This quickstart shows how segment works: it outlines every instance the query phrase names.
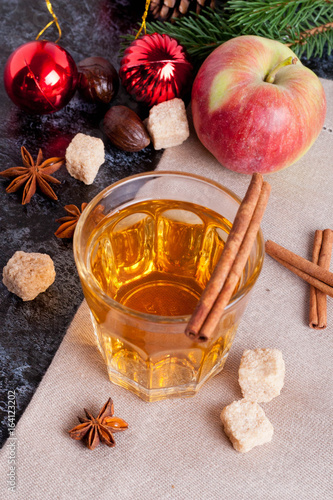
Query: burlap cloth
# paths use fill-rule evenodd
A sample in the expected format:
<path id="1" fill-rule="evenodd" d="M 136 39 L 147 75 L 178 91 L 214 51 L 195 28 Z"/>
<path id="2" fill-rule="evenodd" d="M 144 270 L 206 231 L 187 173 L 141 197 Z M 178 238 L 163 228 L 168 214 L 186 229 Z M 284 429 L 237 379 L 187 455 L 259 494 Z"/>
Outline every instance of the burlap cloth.
<path id="1" fill-rule="evenodd" d="M 9 449 L 5 444 L 0 456 L 1 483 L 0 497 L 27 500 L 72 499 L 253 499 L 278 500 L 282 498 L 299 500 L 332 498 L 332 365 L 333 300 L 329 299 L 328 307 L 329 327 L 323 331 L 313 331 L 307 325 L 309 286 L 267 257 L 223 372 L 208 382 L 194 398 L 145 403 L 129 392 L 110 383 L 100 355 L 95 346 L 87 306 L 83 303 L 73 321 L 51 365 L 17 427 L 17 491 L 13 493 L 7 490 L 8 457 Z M 314 230 L 333 226 L 332 213 L 333 185 L 333 81 L 323 81 L 328 101 L 328 111 L 325 126 L 314 146 L 297 164 L 268 178 L 272 186 L 272 194 L 262 227 L 265 237 L 276 241 L 306 257 L 310 257 Z M 224 406 L 241 397 L 236 371 L 244 348 L 273 347 L 282 350 L 286 365 L 286 380 L 281 395 L 271 402 L 262 405 L 275 430 L 272 442 L 254 449 L 245 455 L 236 452 L 223 432 L 219 415 Z M 223 169 L 200 144 L 193 133 L 182 146 L 165 151 L 159 169 L 190 171 L 206 176 L 228 186 L 240 196 L 244 194 L 250 178 Z M 112 449 L 102 445 L 92 452 L 68 437 L 67 430 L 77 424 L 76 415 L 82 415 L 83 406 L 96 413 L 110 395 L 115 401 L 115 414 L 129 422 L 129 430 L 116 434 L 116 447 Z"/>

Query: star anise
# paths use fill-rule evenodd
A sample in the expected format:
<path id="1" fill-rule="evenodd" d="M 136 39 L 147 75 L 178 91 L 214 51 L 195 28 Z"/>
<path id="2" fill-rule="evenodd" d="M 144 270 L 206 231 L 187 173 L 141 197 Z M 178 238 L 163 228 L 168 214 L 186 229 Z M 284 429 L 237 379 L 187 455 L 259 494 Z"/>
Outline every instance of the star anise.
<path id="1" fill-rule="evenodd" d="M 78 417 L 80 424 L 69 431 L 70 437 L 76 440 L 83 440 L 87 447 L 92 450 L 96 448 L 100 442 L 105 444 L 110 447 L 112 447 L 116 445 L 112 432 L 122 431 L 128 429 L 128 424 L 122 419 L 113 416 L 114 412 L 114 406 L 111 398 L 109 398 L 96 418 L 95 418 L 85 409 L 86 418 Z"/>
<path id="2" fill-rule="evenodd" d="M 61 223 L 61 225 L 54 234 L 59 238 L 72 238 L 74 234 L 75 228 L 80 217 L 83 211 L 87 205 L 87 203 L 81 203 L 81 210 L 76 206 L 72 204 L 64 207 L 65 211 L 70 214 L 55 221 Z"/>
<path id="3" fill-rule="evenodd" d="M 60 181 L 50 175 L 60 168 L 60 167 L 64 162 L 64 158 L 58 157 L 54 157 L 43 161 L 43 156 L 41 148 L 39 150 L 36 162 L 34 162 L 32 157 L 25 147 L 21 146 L 21 153 L 24 166 L 12 167 L 0 173 L 1 176 L 10 178 L 14 176 L 14 179 L 5 190 L 9 193 L 16 192 L 19 188 L 25 184 L 23 193 L 22 204 L 28 204 L 35 193 L 38 186 L 43 193 L 54 200 L 58 199 L 52 188 L 50 187 L 49 183 L 60 184 Z"/>

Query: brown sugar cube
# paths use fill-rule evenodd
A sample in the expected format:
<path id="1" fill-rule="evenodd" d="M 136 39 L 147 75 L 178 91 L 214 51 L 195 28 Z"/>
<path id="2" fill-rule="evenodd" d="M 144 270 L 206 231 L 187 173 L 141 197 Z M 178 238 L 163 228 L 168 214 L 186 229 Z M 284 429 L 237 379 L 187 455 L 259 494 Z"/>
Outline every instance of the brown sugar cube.
<path id="1" fill-rule="evenodd" d="M 239 382 L 243 397 L 248 400 L 259 402 L 269 402 L 275 397 L 279 395 L 284 384 L 285 366 L 281 351 L 277 349 L 256 349 L 254 350 L 245 350 L 242 356 L 239 369 Z"/>
<path id="2" fill-rule="evenodd" d="M 66 151 L 66 167 L 70 175 L 88 185 L 92 184 L 98 172 L 99 168 L 105 161 L 104 144 L 101 139 L 93 137 L 80 133 L 78 133 L 72 140 Z"/>
<path id="3" fill-rule="evenodd" d="M 244 453 L 249 451 L 256 446 L 264 444 L 271 441 L 274 432 L 274 428 L 266 416 L 262 408 L 255 402 L 248 401 L 244 400 L 235 401 L 223 409 L 220 416 L 225 432 L 228 437 L 237 451 Z"/>
<path id="4" fill-rule="evenodd" d="M 33 300 L 39 293 L 43 292 L 54 282 L 56 273 L 52 259 L 49 255 L 40 253 L 28 253 L 21 251 L 17 251 L 9 260 L 7 264 L 3 269 L 3 282 L 9 291 L 17 295 L 24 301 Z"/>
<path id="5" fill-rule="evenodd" d="M 154 147 L 156 150 L 175 146 L 182 144 L 189 136 L 189 129 L 184 102 L 179 97 L 171 100 L 163 102 L 152 107 L 150 111 L 147 123 L 147 128 L 153 142 Z"/>

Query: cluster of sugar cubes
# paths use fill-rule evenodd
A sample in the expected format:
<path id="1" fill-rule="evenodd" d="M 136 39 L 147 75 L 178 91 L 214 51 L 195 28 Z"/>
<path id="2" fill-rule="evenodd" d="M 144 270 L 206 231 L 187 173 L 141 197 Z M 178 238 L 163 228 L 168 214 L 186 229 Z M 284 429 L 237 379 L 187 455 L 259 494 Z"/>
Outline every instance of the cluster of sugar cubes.
<path id="1" fill-rule="evenodd" d="M 281 352 L 277 349 L 256 349 L 244 351 L 239 368 L 239 382 L 244 399 L 232 403 L 224 408 L 221 414 L 221 418 L 225 433 L 228 436 L 236 450 L 244 453 L 250 450 L 254 447 L 271 441 L 274 430 L 272 425 L 266 416 L 263 410 L 258 403 L 263 402 L 268 402 L 279 395 L 284 383 L 285 367 Z"/>

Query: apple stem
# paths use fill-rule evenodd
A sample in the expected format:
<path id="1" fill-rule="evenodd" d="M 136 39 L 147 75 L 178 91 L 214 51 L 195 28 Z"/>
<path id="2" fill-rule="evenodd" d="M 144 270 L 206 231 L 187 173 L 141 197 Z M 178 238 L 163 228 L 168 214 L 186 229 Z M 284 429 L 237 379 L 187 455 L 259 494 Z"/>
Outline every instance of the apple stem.
<path id="1" fill-rule="evenodd" d="M 296 64 L 298 60 L 296 57 L 291 56 L 276 65 L 268 74 L 265 79 L 265 82 L 270 83 L 274 83 L 276 74 L 281 68 L 289 65 Z"/>

